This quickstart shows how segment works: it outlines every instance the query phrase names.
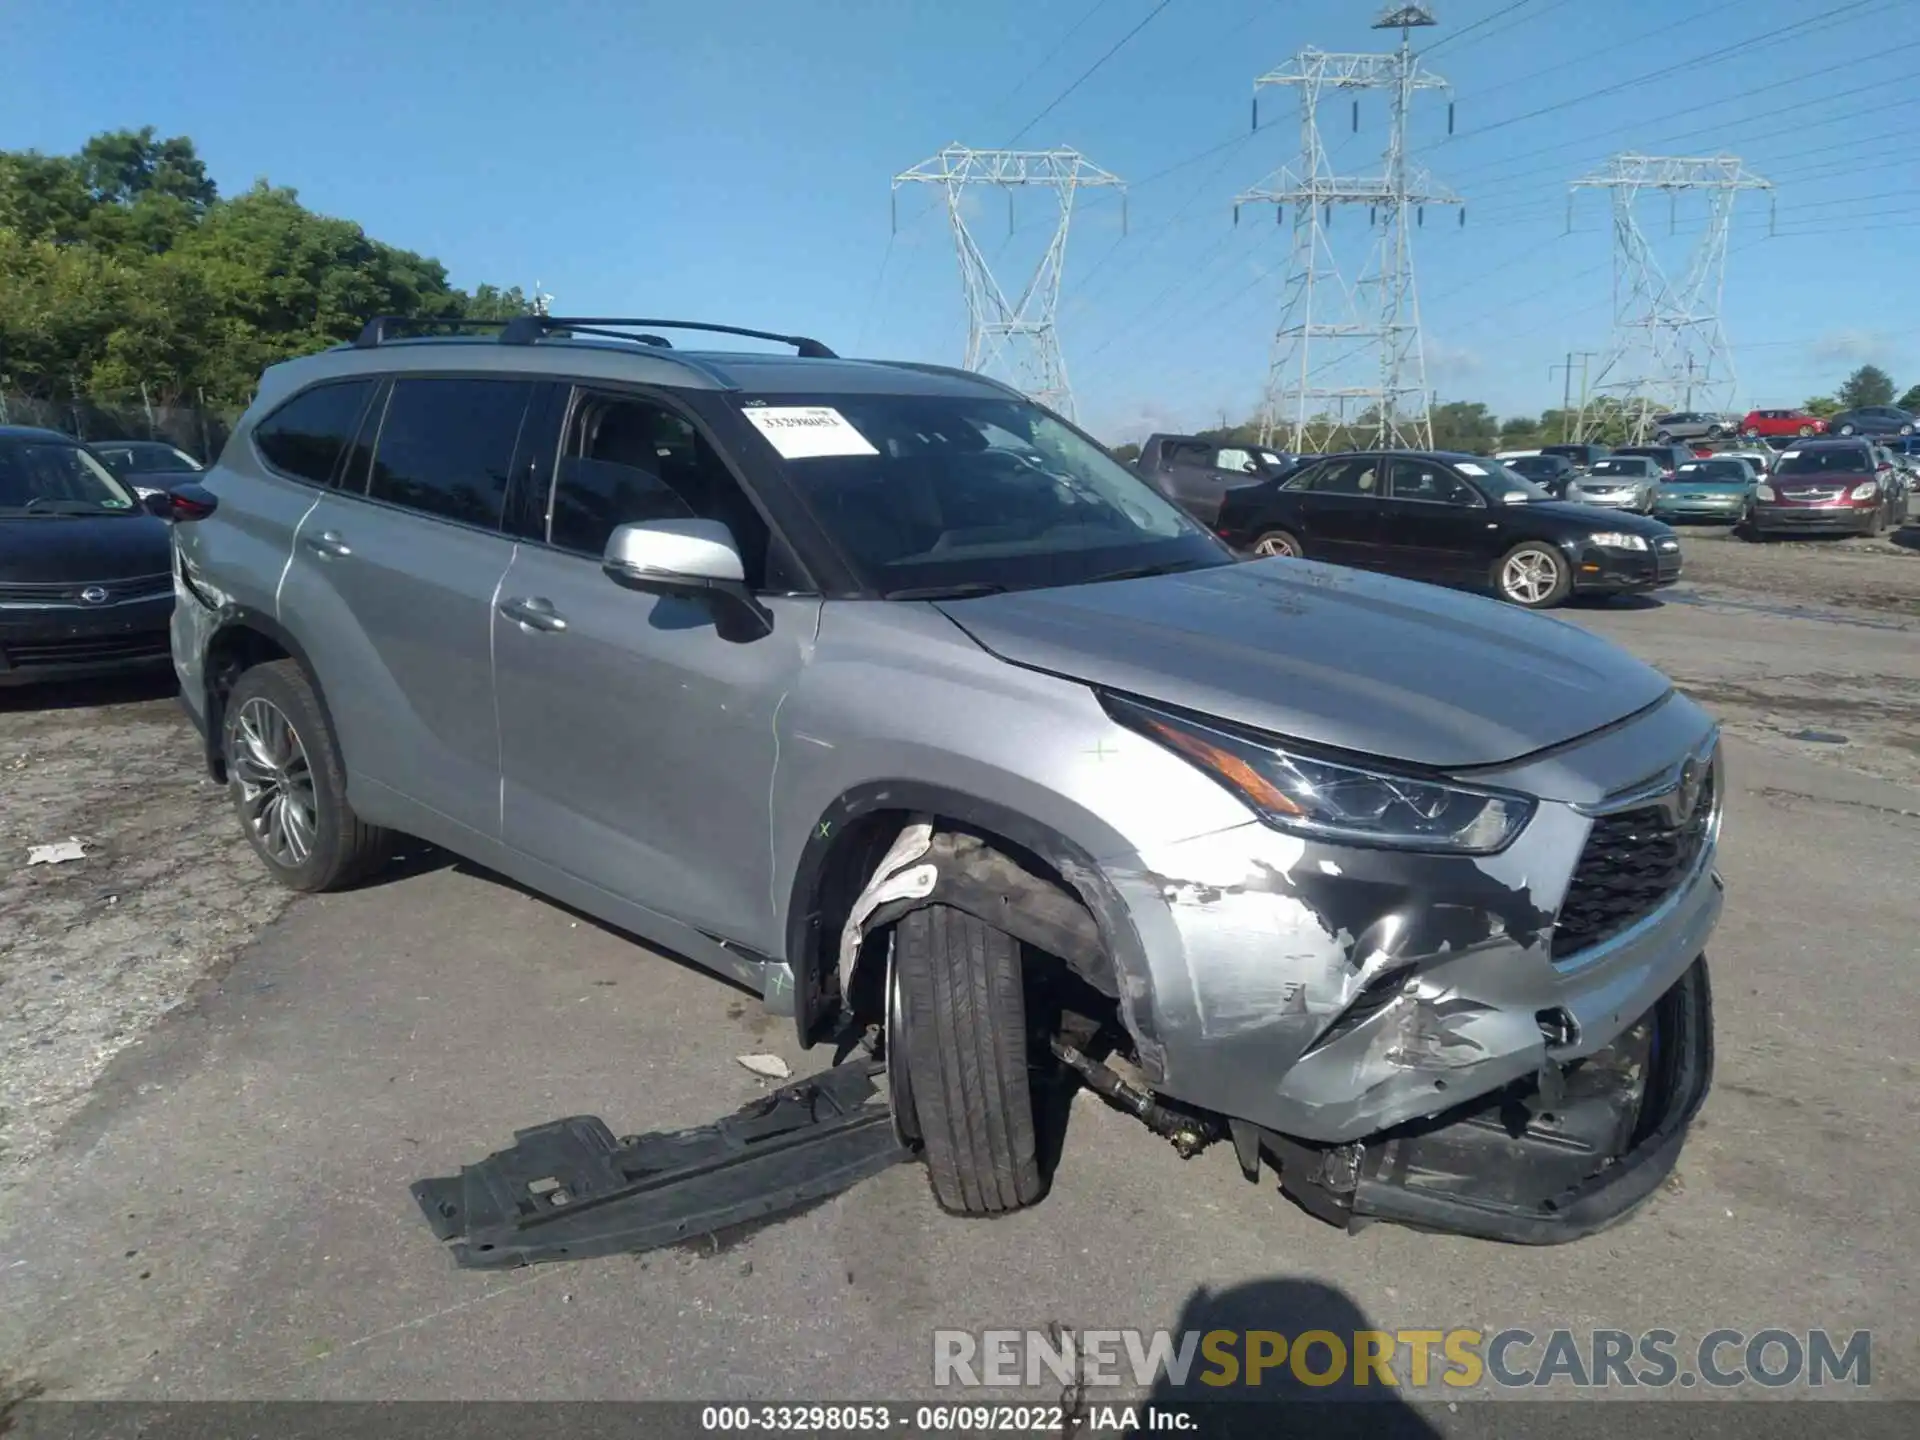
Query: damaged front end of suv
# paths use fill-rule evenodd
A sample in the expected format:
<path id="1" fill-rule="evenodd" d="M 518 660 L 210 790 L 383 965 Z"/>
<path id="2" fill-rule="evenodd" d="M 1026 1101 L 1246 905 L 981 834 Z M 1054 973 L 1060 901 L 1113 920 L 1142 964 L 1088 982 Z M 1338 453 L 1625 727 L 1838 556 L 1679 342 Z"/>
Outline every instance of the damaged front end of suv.
<path id="1" fill-rule="evenodd" d="M 1718 733 L 1709 716 L 1646 669 L 1616 653 L 1621 687 L 1588 703 L 1634 708 L 1532 750 L 1504 735 L 1484 743 L 1523 751 L 1497 763 L 1445 763 L 1476 724 L 1438 687 L 1393 697 L 1349 668 L 1345 686 L 1374 689 L 1373 713 L 1344 727 L 1372 743 L 1367 752 L 1288 738 L 1256 722 L 1267 687 L 1194 678 L 1177 704 L 1141 696 L 1141 678 L 1084 654 L 1078 663 L 1110 728 L 1090 739 L 1098 774 L 1073 788 L 1105 803 L 1116 828 L 1149 828 L 1155 838 L 1093 858 L 1058 854 L 1021 862 L 927 813 L 902 826 L 849 911 L 835 945 L 839 987 L 854 995 L 863 952 L 886 981 L 895 1046 L 920 1043 L 894 997 L 896 928 L 916 912 L 956 910 L 1010 933 L 1039 962 L 1050 956 L 1113 1001 L 1105 1037 L 1071 1007 L 1049 1044 L 1071 1071 L 1188 1152 L 1226 1136 L 1250 1179 L 1269 1163 L 1304 1209 L 1343 1226 L 1383 1220 L 1519 1243 L 1559 1243 L 1593 1233 L 1630 1213 L 1668 1175 L 1711 1080 L 1713 1046 L 1706 946 L 1723 901 L 1714 861 L 1725 788 Z M 987 598 L 948 606 L 955 621 L 987 649 L 1057 670 L 1065 660 L 1039 654 L 1036 609 Z M 1181 579 L 1185 587 L 1260 591 L 1275 578 L 1259 564 Z M 1560 657 L 1534 675 L 1549 687 L 1604 644 L 1563 626 Z M 1537 724 L 1542 703 L 1508 696 L 1484 705 Z M 1290 731 L 1325 731 L 1324 715 L 1307 714 Z M 1340 588 L 1393 584 L 1343 575 Z M 922 1102 L 896 1089 L 895 1110 Z"/>

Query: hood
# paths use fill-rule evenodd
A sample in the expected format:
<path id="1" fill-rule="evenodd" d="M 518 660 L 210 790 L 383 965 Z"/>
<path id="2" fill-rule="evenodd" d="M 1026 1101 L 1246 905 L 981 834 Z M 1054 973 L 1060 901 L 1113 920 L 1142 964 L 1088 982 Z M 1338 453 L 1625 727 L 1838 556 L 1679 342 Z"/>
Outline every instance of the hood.
<path id="1" fill-rule="evenodd" d="M 1450 590 L 1302 560 L 1274 559 L 1175 575 L 938 602 L 939 608 L 985 649 L 1004 660 L 1324 746 L 1445 770 L 1502 763 L 1575 738 L 1647 707 L 1670 689 L 1668 679 L 1611 643 L 1568 623 Z"/>
<path id="2" fill-rule="evenodd" d="M 171 568 L 170 532 L 166 522 L 146 514 L 134 513 L 109 516 L 16 517 L 0 516 L 0 583 L 42 583 L 106 581 L 164 574 Z"/>

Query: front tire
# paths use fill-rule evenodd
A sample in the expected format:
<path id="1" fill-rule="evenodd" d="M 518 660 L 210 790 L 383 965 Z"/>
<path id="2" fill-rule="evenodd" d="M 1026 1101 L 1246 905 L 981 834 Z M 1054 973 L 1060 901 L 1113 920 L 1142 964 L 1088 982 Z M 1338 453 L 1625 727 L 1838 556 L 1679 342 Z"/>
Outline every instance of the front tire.
<path id="1" fill-rule="evenodd" d="M 223 714 L 223 744 L 230 796 L 250 844 L 275 880 L 293 891 L 313 893 L 345 888 L 363 880 L 385 863 L 392 850 L 391 832 L 362 822 L 346 800 L 346 772 L 334 734 L 312 684 L 297 662 L 283 659 L 246 670 L 227 697 Z"/>
<path id="2" fill-rule="evenodd" d="M 1837 433 L 1843 436 L 1852 436 L 1855 432 L 1855 426 L 1849 423 L 1844 423 L 1838 427 Z"/>
<path id="3" fill-rule="evenodd" d="M 1661 431 L 1656 433 L 1655 438 L 1655 443 L 1664 445 L 1672 442 L 1673 437 L 1669 432 Z"/>
<path id="4" fill-rule="evenodd" d="M 1252 553 L 1259 558 L 1304 558 L 1304 550 L 1298 538 L 1284 530 L 1273 530 L 1261 534 L 1253 544 Z"/>
<path id="5" fill-rule="evenodd" d="M 1539 542 L 1525 542 L 1511 549 L 1496 565 L 1494 575 L 1495 589 L 1503 599 L 1529 609 L 1548 609 L 1563 603 L 1573 588 L 1571 567 L 1565 556 L 1552 546 Z"/>
<path id="6" fill-rule="evenodd" d="M 1032 1204 L 1045 1193 L 1036 1143 L 1036 1122 L 1027 1062 L 1026 1016 L 1020 946 L 1014 937 L 961 910 L 933 904 L 902 917 L 893 938 L 902 1034 L 888 1035 L 889 1066 L 904 1065 L 914 1114 L 895 1122 L 922 1139 L 931 1187 L 939 1204 L 951 1213 L 997 1215 Z"/>

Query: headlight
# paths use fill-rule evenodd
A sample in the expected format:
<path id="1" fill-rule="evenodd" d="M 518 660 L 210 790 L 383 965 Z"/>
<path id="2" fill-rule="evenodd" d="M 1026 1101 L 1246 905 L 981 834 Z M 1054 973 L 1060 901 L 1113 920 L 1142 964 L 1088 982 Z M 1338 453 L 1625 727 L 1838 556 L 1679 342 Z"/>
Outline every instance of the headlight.
<path id="1" fill-rule="evenodd" d="M 1365 846 L 1485 855 L 1502 849 L 1524 828 L 1535 804 L 1528 797 L 1459 785 L 1454 782 L 1374 770 L 1305 753 L 1285 743 L 1250 736 L 1108 694 L 1101 701 L 1114 720 L 1179 754 L 1248 804 L 1267 823 L 1285 832 Z"/>
<path id="2" fill-rule="evenodd" d="M 1854 487 L 1851 492 L 1851 499 L 1856 500 L 1866 500 L 1874 497 L 1878 491 L 1878 482 L 1874 480 L 1868 480 Z"/>
<path id="3" fill-rule="evenodd" d="M 1642 536 L 1620 532 L 1603 532 L 1588 537 L 1591 544 L 1604 548 L 1632 551 L 1647 551 L 1649 547 L 1647 542 Z"/>
<path id="4" fill-rule="evenodd" d="M 1776 498 L 1774 490 L 1769 484 L 1762 483 L 1755 486 L 1755 497 L 1759 500 L 1771 502 Z"/>

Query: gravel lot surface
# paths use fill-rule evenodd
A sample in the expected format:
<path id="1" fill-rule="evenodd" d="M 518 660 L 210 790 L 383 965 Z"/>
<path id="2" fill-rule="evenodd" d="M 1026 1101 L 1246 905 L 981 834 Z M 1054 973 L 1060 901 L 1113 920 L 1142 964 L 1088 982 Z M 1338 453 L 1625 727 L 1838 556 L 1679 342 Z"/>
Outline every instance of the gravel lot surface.
<path id="1" fill-rule="evenodd" d="M 194 1397 L 884 1396 L 926 1391 L 931 1326 L 1252 1324 L 1300 1329 L 1299 1315 L 1396 1327 L 1478 1324 L 1876 1328 L 1875 1391 L 1920 1398 L 1908 1199 L 1920 1186 L 1911 1122 L 1920 842 L 1920 526 L 1892 542 L 1751 545 L 1688 531 L 1688 581 L 1658 601 L 1567 611 L 1660 665 L 1728 723 L 1735 780 L 1723 856 L 1731 894 L 1714 956 L 1721 1053 L 1718 1086 L 1669 1192 L 1624 1229 L 1562 1251 L 1516 1251 L 1380 1227 L 1348 1239 L 1241 1180 L 1221 1148 L 1185 1165 L 1133 1123 L 1082 1099 L 1054 1193 L 1034 1211 L 986 1226 L 941 1217 L 916 1169 L 899 1169 L 718 1253 L 680 1252 L 490 1276 L 453 1271 L 417 1218 L 405 1186 L 507 1144 L 514 1128 L 584 1112 L 628 1130 L 706 1120 L 757 1091 L 733 1056 L 762 1047 L 812 1066 L 749 997 L 463 865 L 417 867 L 360 892 L 292 903 L 262 880 L 170 696 L 119 688 L 0 698 L 0 1378 L 62 1394 Z M 28 847 L 72 838 L 86 858 L 28 868 Z"/>

